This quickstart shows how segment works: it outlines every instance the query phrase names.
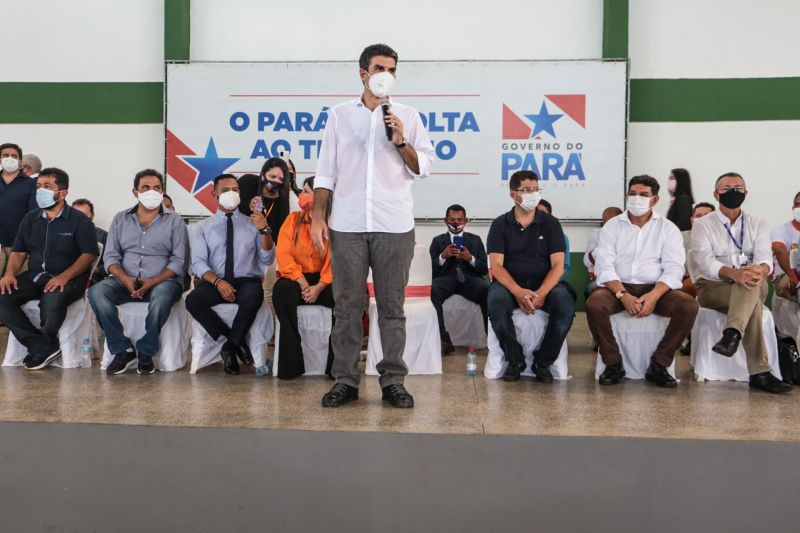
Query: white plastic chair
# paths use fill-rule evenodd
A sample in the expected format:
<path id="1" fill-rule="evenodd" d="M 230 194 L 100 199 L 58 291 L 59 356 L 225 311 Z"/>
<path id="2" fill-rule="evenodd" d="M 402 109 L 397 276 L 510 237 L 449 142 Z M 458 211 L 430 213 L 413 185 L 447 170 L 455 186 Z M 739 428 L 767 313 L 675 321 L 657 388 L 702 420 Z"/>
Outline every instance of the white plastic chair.
<path id="1" fill-rule="evenodd" d="M 442 374 L 441 348 L 437 314 L 430 299 L 430 292 L 432 269 L 430 255 L 426 246 L 416 244 L 414 250 L 414 255 L 411 263 L 404 307 L 406 319 L 406 340 L 403 359 L 408 368 L 408 374 Z M 378 375 L 376 365 L 383 357 L 380 335 L 377 306 L 373 296 L 369 302 L 369 312 L 370 324 L 366 366 L 365 371 L 367 375 Z M 372 284 L 372 273 L 370 269 L 368 283 Z"/>
<path id="2" fill-rule="evenodd" d="M 444 322 L 452 343 L 457 346 L 483 348 L 487 346 L 487 335 L 485 329 L 483 317 L 480 306 L 455 293 L 446 299 L 442 306 Z"/>
<path id="3" fill-rule="evenodd" d="M 298 327 L 301 338 L 305 371 L 304 376 L 315 376 L 324 375 L 329 351 L 329 343 L 332 327 L 332 316 L 331 309 L 318 305 L 303 305 L 297 307 Z M 280 323 L 276 316 L 275 323 L 274 370 L 276 376 L 279 368 Z"/>
<path id="4" fill-rule="evenodd" d="M 220 354 L 222 346 L 226 342 L 226 338 L 222 337 L 215 341 L 206 331 L 198 321 L 192 318 L 191 323 L 191 339 L 192 357 L 190 369 L 190 374 L 195 374 L 198 370 L 215 363 L 222 361 Z M 267 355 L 267 345 L 273 333 L 273 318 L 271 309 L 264 303 L 259 310 L 251 327 L 246 340 L 254 359 L 254 372 L 257 367 L 266 365 Z M 230 328 L 238 310 L 238 305 L 234 303 L 222 303 L 212 308 Z"/>
<path id="5" fill-rule="evenodd" d="M 180 298 L 173 306 L 169 317 L 161 331 L 159 338 L 160 348 L 159 353 L 154 356 L 154 363 L 160 371 L 174 371 L 185 367 L 188 358 L 189 348 L 189 315 L 186 309 L 184 299 Z M 148 306 L 148 302 L 129 302 L 117 306 L 120 321 L 123 326 L 124 335 L 134 343 L 144 335 Z M 112 361 L 114 356 L 110 351 L 106 340 L 100 369 L 105 370 Z"/>
<path id="6" fill-rule="evenodd" d="M 720 339 L 725 325 L 726 315 L 720 312 L 710 309 L 701 307 L 693 326 L 690 363 L 694 369 L 695 376 L 698 381 L 709 380 L 730 381 L 728 380 L 749 382 L 749 375 L 745 350 L 742 344 L 732 357 L 726 357 L 716 353 L 711 349 Z M 771 311 L 764 305 L 762 312 L 763 328 L 768 355 L 768 362 L 774 376 L 781 379 L 774 320 Z"/>
<path id="7" fill-rule="evenodd" d="M 613 333 L 621 352 L 623 365 L 628 379 L 643 379 L 650 363 L 651 357 L 664 335 L 669 323 L 669 318 L 652 314 L 643 318 L 637 318 L 624 311 L 610 316 Z M 606 366 L 598 349 L 595 378 L 599 378 Z M 674 379 L 675 374 L 675 360 L 667 369 L 669 373 Z"/>
<path id="8" fill-rule="evenodd" d="M 59 344 L 62 351 L 62 355 L 53 361 L 52 366 L 67 368 L 91 367 L 91 355 L 83 353 L 83 339 L 88 338 L 95 354 L 99 349 L 98 337 L 93 314 L 85 294 L 79 300 L 69 305 L 64 322 L 59 330 Z M 9 333 L 8 341 L 3 366 L 21 366 L 28 353 L 27 348 L 19 342 L 13 334 Z M 32 300 L 22 305 L 21 309 L 31 323 L 37 328 L 41 327 L 39 300 Z M 103 253 L 103 244 L 98 242 L 99 253 L 98 258 L 94 261 L 90 270 L 90 276 L 96 270 Z"/>
<path id="9" fill-rule="evenodd" d="M 549 318 L 548 313 L 541 310 L 529 315 L 519 309 L 515 309 L 512 314 L 517 340 L 522 346 L 526 367 L 522 374 L 524 376 L 535 376 L 531 366 L 533 362 L 533 352 L 539 348 L 542 342 Z M 489 379 L 501 378 L 508 364 L 503 351 L 491 325 L 489 323 L 488 344 L 489 351 L 484 371 L 484 376 Z M 550 367 L 553 378 L 559 380 L 565 380 L 570 378 L 568 371 L 568 347 L 565 339 L 561 347 L 557 359 Z"/>

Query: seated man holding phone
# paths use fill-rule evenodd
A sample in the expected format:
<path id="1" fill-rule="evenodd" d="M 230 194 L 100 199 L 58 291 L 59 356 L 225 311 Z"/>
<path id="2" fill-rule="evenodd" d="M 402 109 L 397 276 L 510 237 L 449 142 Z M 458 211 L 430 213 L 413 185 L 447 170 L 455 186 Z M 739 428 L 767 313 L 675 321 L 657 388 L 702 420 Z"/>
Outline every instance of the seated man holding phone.
<path id="1" fill-rule="evenodd" d="M 489 284 L 484 277 L 488 272 L 487 257 L 484 245 L 480 237 L 471 233 L 467 233 L 463 230 L 468 222 L 464 206 L 454 204 L 447 208 L 444 221 L 449 232 L 434 237 L 429 249 L 432 262 L 432 280 L 431 299 L 437 313 L 443 355 L 449 355 L 455 351 L 449 334 L 446 330 L 443 317 L 443 304 L 451 296 L 457 294 L 479 305 L 483 316 L 484 326 L 487 322 L 487 296 Z"/>

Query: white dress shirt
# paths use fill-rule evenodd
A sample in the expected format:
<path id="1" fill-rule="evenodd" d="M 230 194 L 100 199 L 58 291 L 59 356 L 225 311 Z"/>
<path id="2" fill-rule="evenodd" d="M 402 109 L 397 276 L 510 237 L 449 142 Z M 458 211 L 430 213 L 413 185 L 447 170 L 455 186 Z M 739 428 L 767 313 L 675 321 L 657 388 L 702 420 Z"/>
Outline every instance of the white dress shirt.
<path id="1" fill-rule="evenodd" d="M 772 255 L 770 233 L 766 220 L 742 211 L 736 221 L 731 225 L 730 220 L 718 210 L 695 221 L 692 229 L 691 240 L 691 261 L 697 278 L 715 281 L 720 281 L 719 272 L 724 265 L 735 269 L 735 257 L 741 254 L 733 239 L 739 242 L 743 223 L 745 224 L 742 250 L 750 263 L 767 265 L 772 270 Z"/>
<path id="2" fill-rule="evenodd" d="M 457 235 L 462 237 L 462 244 L 463 242 L 463 231 L 457 234 L 454 234 L 448 231 L 450 237 L 451 243 L 453 245 L 455 236 Z M 443 266 L 447 260 L 442 256 L 441 252 L 438 259 L 439 266 Z M 469 265 L 474 267 L 476 263 L 476 259 L 473 255 Z"/>
<path id="3" fill-rule="evenodd" d="M 672 289 L 681 289 L 684 271 L 685 253 L 680 232 L 675 224 L 654 211 L 649 221 L 641 228 L 631 223 L 627 211 L 610 220 L 601 228 L 598 245 L 594 252 L 596 281 L 600 287 L 611 281 L 618 281 L 631 284 L 653 284 L 662 282 Z"/>
<path id="4" fill-rule="evenodd" d="M 600 232 L 602 228 L 595 228 L 591 233 L 588 242 L 583 258 L 583 262 L 589 272 L 594 272 L 595 266 L 590 259 L 590 254 L 594 255 L 593 253 L 597 246 L 599 241 Z"/>
<path id="5" fill-rule="evenodd" d="M 392 101 L 391 110 L 403 122 L 405 142 L 417 151 L 419 174 L 412 172 L 405 164 L 397 148 L 386 136 L 382 111 L 380 105 L 371 111 L 358 99 L 337 105 L 329 110 L 316 170 L 315 187 L 333 190 L 332 209 L 329 225 L 335 231 L 356 233 L 371 232 L 404 233 L 413 229 L 414 223 L 411 187 L 415 177 L 428 177 L 435 152 L 417 111 L 411 107 Z"/>

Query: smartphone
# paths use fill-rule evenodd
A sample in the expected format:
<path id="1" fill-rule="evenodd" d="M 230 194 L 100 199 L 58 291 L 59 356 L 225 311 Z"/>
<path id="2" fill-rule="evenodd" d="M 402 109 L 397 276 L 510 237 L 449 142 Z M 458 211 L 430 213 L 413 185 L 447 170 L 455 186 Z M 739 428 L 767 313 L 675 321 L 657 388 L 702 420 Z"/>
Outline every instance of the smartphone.
<path id="1" fill-rule="evenodd" d="M 455 235 L 453 238 L 453 243 L 460 251 L 463 247 L 463 235 Z"/>

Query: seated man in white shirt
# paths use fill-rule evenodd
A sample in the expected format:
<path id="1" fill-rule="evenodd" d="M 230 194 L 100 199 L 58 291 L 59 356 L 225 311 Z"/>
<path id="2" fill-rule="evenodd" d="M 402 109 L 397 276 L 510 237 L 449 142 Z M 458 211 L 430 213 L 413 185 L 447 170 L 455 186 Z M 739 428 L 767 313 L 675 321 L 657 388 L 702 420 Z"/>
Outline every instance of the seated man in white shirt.
<path id="1" fill-rule="evenodd" d="M 592 293 L 586 305 L 589 327 L 600 348 L 600 353 L 606 368 L 599 378 L 600 385 L 618 384 L 625 376 L 620 349 L 612 331 L 610 316 L 625 310 L 632 316 L 643 318 L 653 313 L 670 318 L 669 324 L 652 357 L 645 378 L 659 386 L 672 388 L 678 385 L 667 369 L 673 362 L 675 352 L 691 330 L 698 310 L 698 303 L 680 290 L 684 271 L 685 254 L 680 232 L 674 224 L 652 210 L 658 201 L 659 184 L 653 177 L 642 175 L 630 179 L 628 187 L 627 211 L 611 220 L 602 227 L 598 245 L 594 252 L 597 284 L 602 288 Z"/>
<path id="2" fill-rule="evenodd" d="M 772 269 L 769 228 L 766 221 L 741 209 L 747 193 L 745 181 L 739 174 L 731 172 L 722 175 L 716 180 L 714 196 L 720 203 L 718 211 L 695 221 L 691 237 L 691 259 L 698 288 L 698 300 L 701 306 L 727 314 L 723 337 L 711 350 L 723 356 L 732 357 L 743 340 L 751 387 L 773 393 L 783 393 L 791 391 L 791 385 L 785 384 L 771 374 L 762 326 L 762 306 L 768 292 L 767 277 Z"/>
<path id="3" fill-rule="evenodd" d="M 793 218 L 771 231 L 772 246 L 775 262 L 773 277 L 776 295 L 795 302 L 799 300 L 797 290 L 800 283 L 800 277 L 795 269 L 796 265 L 790 265 L 790 252 L 797 250 L 800 243 L 800 191 L 795 196 L 793 202 Z"/>
<path id="4" fill-rule="evenodd" d="M 595 229 L 591 232 L 583 259 L 583 262 L 586 267 L 589 274 L 589 282 L 586 286 L 584 292 L 586 301 L 594 290 L 598 288 L 596 281 L 595 270 L 595 262 L 594 251 L 598 245 L 600 233 L 603 226 L 611 219 L 623 213 L 620 208 L 613 206 L 607 208 L 602 212 L 601 219 L 601 227 Z"/>

